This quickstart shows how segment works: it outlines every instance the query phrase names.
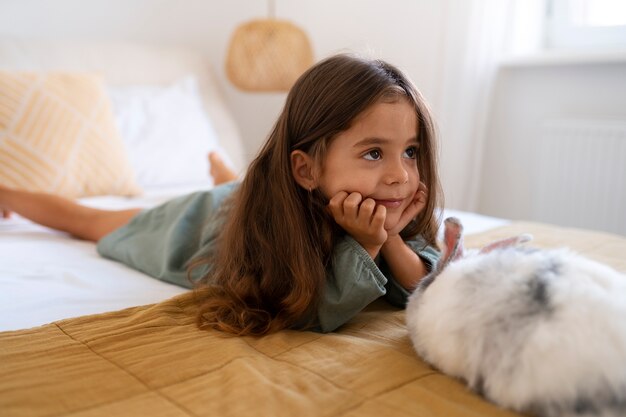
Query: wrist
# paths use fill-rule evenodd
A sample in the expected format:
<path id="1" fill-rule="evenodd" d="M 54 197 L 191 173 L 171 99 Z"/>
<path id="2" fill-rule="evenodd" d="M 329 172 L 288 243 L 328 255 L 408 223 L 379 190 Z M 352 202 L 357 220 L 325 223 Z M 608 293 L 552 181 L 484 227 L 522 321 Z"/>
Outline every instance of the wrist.
<path id="1" fill-rule="evenodd" d="M 369 254 L 372 259 L 376 259 L 376 258 L 379 254 L 381 250 L 382 245 L 365 245 L 361 244 L 361 245 L 365 251 Z"/>
<path id="2" fill-rule="evenodd" d="M 404 241 L 399 234 L 395 234 L 397 235 L 392 235 L 388 237 L 381 247 L 382 252 L 395 249 L 393 248 L 397 248 L 405 245 Z"/>
<path id="3" fill-rule="evenodd" d="M 374 238 L 367 236 L 360 236 L 349 234 L 374 260 L 378 256 L 384 243 L 383 239 Z"/>
<path id="4" fill-rule="evenodd" d="M 381 256 L 386 259 L 395 257 L 395 255 L 405 252 L 408 248 L 410 250 L 400 235 L 393 235 L 388 238 L 381 247 L 380 252 Z"/>

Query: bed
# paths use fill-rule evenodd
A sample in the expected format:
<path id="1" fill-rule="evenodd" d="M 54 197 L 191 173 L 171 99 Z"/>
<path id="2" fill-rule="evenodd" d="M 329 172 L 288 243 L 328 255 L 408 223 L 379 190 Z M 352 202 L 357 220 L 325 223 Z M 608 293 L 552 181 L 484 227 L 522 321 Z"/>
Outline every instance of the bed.
<path id="1" fill-rule="evenodd" d="M 0 223 L 0 408 L 2 416 L 140 416 L 260 415 L 371 416 L 506 416 L 515 414 L 492 405 L 466 389 L 463 384 L 436 371 L 419 359 L 412 349 L 404 326 L 404 313 L 379 300 L 334 333 L 324 335 L 310 332 L 285 331 L 265 337 L 231 337 L 195 328 L 195 294 L 98 256 L 93 243 L 78 241 L 15 216 Z M 188 155 L 201 154 L 210 148 L 220 150 L 240 172 L 244 166 L 243 148 L 232 117 L 221 97 L 209 64 L 200 54 L 186 49 L 127 44 L 48 42 L 7 39 L 0 41 L 0 70 L 56 71 L 97 73 L 103 82 L 129 163 L 141 192 L 78 197 L 86 204 L 106 208 L 151 207 L 174 196 L 212 186 L 205 159 L 196 159 L 196 170 L 181 174 L 188 166 L 164 166 L 159 152 L 152 153 L 153 143 L 171 153 L 172 135 L 164 138 L 136 124 L 137 118 L 161 126 L 160 132 L 171 127 L 165 115 L 183 117 L 175 112 L 191 94 L 204 112 L 196 126 L 203 147 L 188 146 Z M 626 272 L 626 239 L 614 235 L 503 219 L 447 210 L 443 216 L 456 215 L 466 224 L 466 246 L 480 246 L 490 240 L 522 232 L 533 233 L 537 247 L 567 246 Z M 163 107 L 149 114 L 141 113 L 141 100 L 165 95 Z"/>

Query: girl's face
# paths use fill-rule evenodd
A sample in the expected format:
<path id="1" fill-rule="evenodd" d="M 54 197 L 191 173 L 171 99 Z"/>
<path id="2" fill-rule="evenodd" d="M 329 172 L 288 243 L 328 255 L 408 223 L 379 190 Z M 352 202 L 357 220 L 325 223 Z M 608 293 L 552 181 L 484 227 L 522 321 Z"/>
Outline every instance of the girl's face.
<path id="1" fill-rule="evenodd" d="M 356 118 L 349 129 L 339 134 L 331 142 L 317 183 L 326 198 L 330 199 L 340 191 L 361 193 L 363 199 L 372 198 L 377 204 L 386 206 L 387 214 L 384 228 L 391 229 L 398 223 L 401 215 L 414 198 L 418 188 L 420 178 L 416 163 L 417 147 L 417 118 L 414 108 L 407 99 L 401 98 L 393 102 L 379 102 L 368 109 Z"/>

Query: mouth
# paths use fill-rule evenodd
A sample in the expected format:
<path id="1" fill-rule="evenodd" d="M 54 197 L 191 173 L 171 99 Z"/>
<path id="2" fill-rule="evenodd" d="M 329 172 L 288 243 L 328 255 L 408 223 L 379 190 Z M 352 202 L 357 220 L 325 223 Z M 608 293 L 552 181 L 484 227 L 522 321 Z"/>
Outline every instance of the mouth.
<path id="1" fill-rule="evenodd" d="M 399 208 L 402 204 L 404 201 L 404 199 L 374 199 L 377 205 L 382 205 L 390 209 Z"/>

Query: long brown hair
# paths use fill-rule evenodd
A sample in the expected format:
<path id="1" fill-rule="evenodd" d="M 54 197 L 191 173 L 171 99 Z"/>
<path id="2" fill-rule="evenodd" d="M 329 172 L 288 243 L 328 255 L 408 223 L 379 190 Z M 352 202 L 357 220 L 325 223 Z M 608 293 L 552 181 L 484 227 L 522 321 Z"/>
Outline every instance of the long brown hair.
<path id="1" fill-rule="evenodd" d="M 290 90 L 285 105 L 266 142 L 250 166 L 245 177 L 229 203 L 224 227 L 219 236 L 216 251 L 193 265 L 205 264 L 210 266 L 201 294 L 204 300 L 199 311 L 199 325 L 241 335 L 260 335 L 291 327 L 305 327 L 314 323 L 317 304 L 325 287 L 327 269 L 330 265 L 334 241 L 341 232 L 325 208 L 327 201 L 318 190 L 305 190 L 296 183 L 291 172 L 290 153 L 295 150 L 306 151 L 321 167 L 330 141 L 339 133 L 348 129 L 355 118 L 379 100 L 402 96 L 413 104 L 418 118 L 417 136 L 420 144 L 417 160 L 421 180 L 428 186 L 428 203 L 424 210 L 401 232 L 404 239 L 421 234 L 429 244 L 435 244 L 438 222 L 435 213 L 441 197 L 437 166 L 437 153 L 434 127 L 429 109 L 413 84 L 396 68 L 382 61 L 341 54 L 323 60 L 304 73 Z"/>

